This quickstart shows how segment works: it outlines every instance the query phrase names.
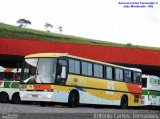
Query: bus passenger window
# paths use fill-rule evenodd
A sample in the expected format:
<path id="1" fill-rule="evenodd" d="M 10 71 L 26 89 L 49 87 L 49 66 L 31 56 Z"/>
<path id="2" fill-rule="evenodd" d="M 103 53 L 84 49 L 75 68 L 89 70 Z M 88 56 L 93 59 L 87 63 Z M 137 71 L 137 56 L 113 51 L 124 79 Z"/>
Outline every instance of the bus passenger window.
<path id="1" fill-rule="evenodd" d="M 82 63 L 82 75 L 91 76 L 92 76 L 92 64 L 91 63 L 83 62 Z"/>
<path id="2" fill-rule="evenodd" d="M 69 72 L 71 73 L 80 74 L 80 61 L 69 59 Z"/>
<path id="3" fill-rule="evenodd" d="M 94 64 L 94 76 L 96 77 L 103 78 L 103 66 L 96 64 Z"/>
<path id="4" fill-rule="evenodd" d="M 130 84 L 131 80 L 131 71 L 127 70 L 124 71 L 124 76 L 125 82 L 129 82 Z"/>
<path id="5" fill-rule="evenodd" d="M 92 76 L 92 64 L 91 63 L 87 63 L 88 65 L 87 69 L 88 69 L 87 73 L 88 71 L 88 76 Z"/>
<path id="6" fill-rule="evenodd" d="M 79 61 L 75 61 L 75 74 L 80 74 L 80 62 Z"/>
<path id="7" fill-rule="evenodd" d="M 109 79 L 113 79 L 113 78 L 112 71 L 113 73 L 112 67 L 106 66 L 106 78 Z"/>
<path id="8" fill-rule="evenodd" d="M 87 71 L 87 63 L 86 62 L 82 62 L 82 75 L 87 75 L 88 74 Z"/>
<path id="9" fill-rule="evenodd" d="M 75 66 L 74 61 L 75 60 L 69 59 L 69 71 L 70 73 L 74 73 L 74 72 L 75 68 L 74 70 Z"/>
<path id="10" fill-rule="evenodd" d="M 141 73 L 135 72 L 133 74 L 134 83 L 136 83 L 140 84 L 141 82 Z"/>
<path id="11" fill-rule="evenodd" d="M 115 68 L 115 79 L 119 81 L 123 81 L 123 70 L 118 68 Z"/>

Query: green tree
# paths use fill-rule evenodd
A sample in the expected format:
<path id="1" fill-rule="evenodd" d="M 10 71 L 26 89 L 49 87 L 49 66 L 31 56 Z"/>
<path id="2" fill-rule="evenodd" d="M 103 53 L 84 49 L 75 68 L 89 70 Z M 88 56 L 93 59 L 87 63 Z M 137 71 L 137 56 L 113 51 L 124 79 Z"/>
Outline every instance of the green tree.
<path id="1" fill-rule="evenodd" d="M 59 33 L 61 33 L 63 31 L 63 27 L 61 26 L 59 26 L 58 29 L 59 29 Z"/>
<path id="2" fill-rule="evenodd" d="M 50 29 L 54 28 L 53 27 L 53 25 L 49 23 L 46 22 L 44 26 L 47 32 L 50 32 Z"/>
<path id="3" fill-rule="evenodd" d="M 28 27 L 26 26 L 31 25 L 31 22 L 29 20 L 23 19 L 19 19 L 18 21 L 17 19 L 17 25 L 18 23 L 19 27 L 23 28 L 21 27 Z"/>
<path id="4" fill-rule="evenodd" d="M 127 43 L 127 46 L 130 47 L 133 45 L 131 43 Z"/>

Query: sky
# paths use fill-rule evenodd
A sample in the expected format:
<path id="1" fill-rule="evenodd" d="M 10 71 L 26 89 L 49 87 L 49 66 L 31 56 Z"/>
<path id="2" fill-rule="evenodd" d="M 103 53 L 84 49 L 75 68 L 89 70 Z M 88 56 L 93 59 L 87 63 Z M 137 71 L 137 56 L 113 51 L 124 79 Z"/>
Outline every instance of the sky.
<path id="1" fill-rule="evenodd" d="M 43 25 L 47 22 L 54 26 L 51 32 L 58 33 L 58 26 L 63 26 L 63 30 L 62 34 L 71 35 L 99 40 L 114 42 L 119 43 L 123 43 L 125 44 L 130 43 L 134 45 L 140 45 L 156 47 L 160 47 L 160 0 L 0 0 L 0 22 L 6 23 L 18 26 L 17 25 L 16 21 L 21 18 L 25 18 L 33 23 L 28 27 L 31 28 L 41 30 L 45 30 Z M 119 4 L 119 2 L 144 2 L 142 1 L 149 2 L 156 2 L 159 4 L 154 5 L 153 8 L 123 8 L 123 4 Z"/>

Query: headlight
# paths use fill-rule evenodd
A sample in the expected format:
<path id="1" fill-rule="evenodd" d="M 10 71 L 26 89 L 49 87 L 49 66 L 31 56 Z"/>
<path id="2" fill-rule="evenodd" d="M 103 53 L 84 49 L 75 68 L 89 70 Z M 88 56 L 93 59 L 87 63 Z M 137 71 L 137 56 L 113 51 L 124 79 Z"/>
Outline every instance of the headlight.
<path id="1" fill-rule="evenodd" d="M 47 94 L 47 98 L 51 98 L 53 96 L 51 94 Z"/>
<path id="2" fill-rule="evenodd" d="M 20 94 L 20 97 L 23 98 L 25 96 L 22 94 Z"/>

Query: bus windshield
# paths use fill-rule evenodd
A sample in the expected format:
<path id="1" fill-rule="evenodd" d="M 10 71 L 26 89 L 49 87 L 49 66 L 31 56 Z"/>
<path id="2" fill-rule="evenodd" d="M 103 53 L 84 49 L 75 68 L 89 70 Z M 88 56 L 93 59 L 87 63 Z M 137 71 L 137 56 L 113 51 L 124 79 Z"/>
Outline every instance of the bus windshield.
<path id="1" fill-rule="evenodd" d="M 30 59 L 25 59 L 24 65 L 22 70 L 22 74 L 21 83 L 27 83 L 31 84 L 40 83 L 55 83 L 55 80 L 57 59 L 53 58 L 28 58 Z"/>

